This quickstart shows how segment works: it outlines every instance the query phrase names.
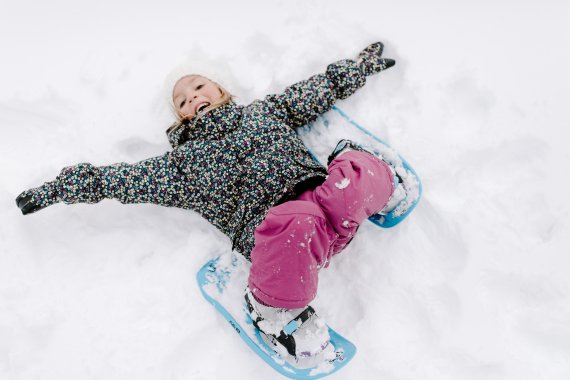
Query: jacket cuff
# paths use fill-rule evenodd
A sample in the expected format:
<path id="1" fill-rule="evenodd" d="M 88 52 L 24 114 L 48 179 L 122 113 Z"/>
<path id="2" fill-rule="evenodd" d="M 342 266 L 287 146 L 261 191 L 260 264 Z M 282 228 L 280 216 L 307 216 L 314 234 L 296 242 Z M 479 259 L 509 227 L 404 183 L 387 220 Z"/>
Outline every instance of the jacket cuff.
<path id="1" fill-rule="evenodd" d="M 366 83 L 366 78 L 356 61 L 349 59 L 345 59 L 331 64 L 327 66 L 326 73 L 327 78 L 332 82 L 334 91 L 337 99 L 345 99 L 351 95 Z"/>

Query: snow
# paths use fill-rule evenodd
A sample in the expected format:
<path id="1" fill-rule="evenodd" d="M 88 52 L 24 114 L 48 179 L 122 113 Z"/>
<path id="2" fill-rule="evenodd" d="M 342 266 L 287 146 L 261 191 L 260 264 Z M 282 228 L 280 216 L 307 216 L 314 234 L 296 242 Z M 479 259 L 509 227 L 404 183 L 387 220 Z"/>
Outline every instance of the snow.
<path id="1" fill-rule="evenodd" d="M 345 189 L 350 183 L 350 179 L 346 178 L 343 179 L 343 180 L 337 183 L 335 183 L 335 186 L 339 189 Z"/>
<path id="2" fill-rule="evenodd" d="M 396 59 L 396 66 L 368 80 L 366 87 L 337 105 L 406 156 L 423 181 L 424 193 L 418 208 L 400 226 L 384 231 L 368 222 L 361 227 L 353 243 L 321 272 L 319 293 L 314 305 L 318 313 L 359 348 L 353 361 L 330 379 L 570 379 L 569 190 L 568 111 L 570 52 L 565 47 L 570 36 L 568 2 L 554 0 L 454 2 L 446 0 L 379 3 L 360 1 L 215 2 L 83 2 L 60 0 L 48 2 L 19 1 L 4 5 L 0 16 L 1 69 L 0 74 L 1 171 L 0 278 L 0 379 L 276 379 L 274 371 L 255 356 L 199 293 L 194 274 L 206 260 L 230 249 L 230 241 L 192 212 L 149 205 L 123 205 L 113 200 L 94 205 L 56 205 L 29 216 L 21 216 L 13 200 L 23 190 L 53 179 L 64 166 L 87 161 L 96 165 L 137 161 L 169 150 L 164 132 L 173 119 L 167 99 L 175 72 L 204 57 L 219 62 L 211 68 L 225 76 L 223 84 L 244 104 L 323 70 L 329 62 L 353 56 L 377 39 L 386 42 L 385 56 Z"/>
<path id="3" fill-rule="evenodd" d="M 327 362 L 324 362 L 321 364 L 316 368 L 310 371 L 310 375 L 313 376 L 320 374 L 331 372 L 333 365 Z"/>

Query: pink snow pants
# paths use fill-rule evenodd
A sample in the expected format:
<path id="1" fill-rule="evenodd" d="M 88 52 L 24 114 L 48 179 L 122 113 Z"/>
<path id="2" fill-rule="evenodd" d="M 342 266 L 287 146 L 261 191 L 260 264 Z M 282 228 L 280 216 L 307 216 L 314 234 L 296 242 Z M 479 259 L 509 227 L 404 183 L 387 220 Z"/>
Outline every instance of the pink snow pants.
<path id="1" fill-rule="evenodd" d="M 296 199 L 271 208 L 263 222 L 254 230 L 255 244 L 251 254 L 251 268 L 248 281 L 248 285 L 256 299 L 269 306 L 284 308 L 303 308 L 315 298 L 318 285 L 318 273 L 321 268 L 327 267 L 331 257 L 339 252 L 350 242 L 359 226 L 365 219 L 381 210 L 386 204 L 394 189 L 393 176 L 387 164 L 371 154 L 358 151 L 349 151 L 342 154 L 330 163 L 328 170 L 329 175 L 323 184 L 311 190 L 307 190 Z"/>

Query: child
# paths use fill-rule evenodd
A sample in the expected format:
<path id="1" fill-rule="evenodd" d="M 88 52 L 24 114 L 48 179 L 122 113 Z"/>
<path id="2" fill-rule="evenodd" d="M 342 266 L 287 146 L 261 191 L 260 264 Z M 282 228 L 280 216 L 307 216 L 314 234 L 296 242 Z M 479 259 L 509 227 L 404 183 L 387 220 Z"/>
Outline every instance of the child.
<path id="1" fill-rule="evenodd" d="M 190 209 L 199 213 L 231 239 L 232 247 L 252 262 L 245 298 L 247 306 L 255 325 L 272 340 L 296 357 L 317 355 L 330 342 L 326 326 L 309 305 L 316 295 L 319 269 L 327 266 L 331 257 L 339 252 L 350 242 L 359 226 L 368 216 L 385 211 L 394 190 L 394 174 L 388 164 L 348 140 L 342 140 L 329 158 L 328 170 L 316 162 L 296 134 L 295 129 L 308 123 L 331 108 L 336 100 L 346 98 L 365 84 L 366 77 L 393 66 L 396 61 L 382 58 L 383 45 L 378 42 L 366 47 L 355 60 L 341 60 L 328 66 L 325 73 L 316 75 L 289 87 L 281 94 L 269 95 L 246 106 L 235 104 L 228 92 L 210 79 L 197 75 L 184 76 L 177 81 L 172 91 L 172 101 L 178 120 L 167 132 L 173 151 L 133 164 L 120 163 L 98 167 L 85 163 L 64 168 L 55 180 L 21 193 L 15 201 L 23 214 L 32 213 L 55 203 L 96 203 L 106 198 L 116 199 L 123 203 L 153 203 L 164 206 Z M 297 325 L 296 329 L 289 328 L 293 319 Z"/>

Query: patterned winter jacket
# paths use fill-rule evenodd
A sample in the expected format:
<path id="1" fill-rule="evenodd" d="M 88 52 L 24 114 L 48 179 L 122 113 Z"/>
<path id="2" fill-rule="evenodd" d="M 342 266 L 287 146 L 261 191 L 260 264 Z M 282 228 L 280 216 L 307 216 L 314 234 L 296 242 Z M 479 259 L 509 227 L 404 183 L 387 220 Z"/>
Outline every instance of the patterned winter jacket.
<path id="1" fill-rule="evenodd" d="M 293 129 L 312 121 L 319 115 L 330 109 L 337 99 L 346 98 L 365 84 L 365 77 L 354 60 L 342 60 L 328 66 L 325 73 L 316 75 L 289 87 L 281 94 L 269 95 L 246 106 L 231 102 L 210 111 L 169 135 L 173 150 L 162 155 L 133 164 L 122 163 L 99 167 L 88 164 L 65 168 L 58 177 L 58 198 L 66 203 L 86 202 L 95 203 L 106 198 L 116 199 L 123 203 L 148 203 L 194 210 L 219 229 L 231 239 L 234 249 L 248 257 L 254 245 L 254 231 L 272 206 L 293 198 L 304 190 L 322 183 L 327 173 L 325 168 L 313 159 Z"/>

